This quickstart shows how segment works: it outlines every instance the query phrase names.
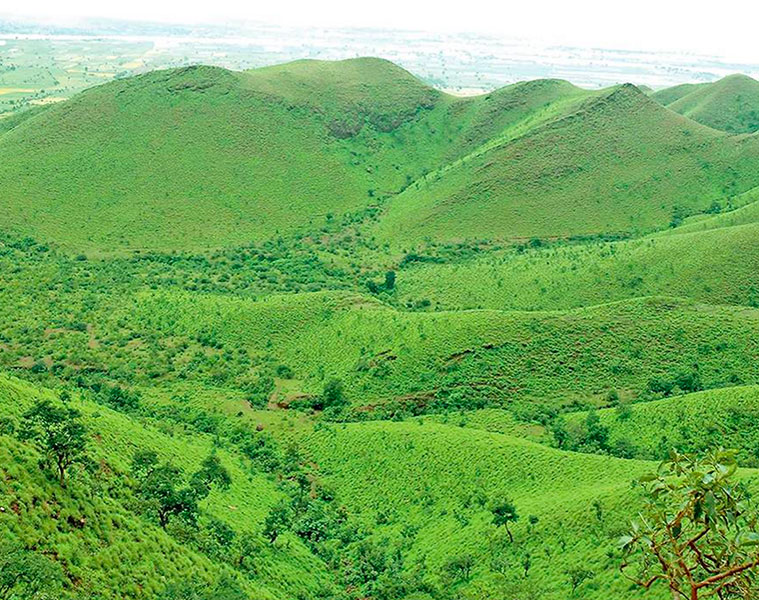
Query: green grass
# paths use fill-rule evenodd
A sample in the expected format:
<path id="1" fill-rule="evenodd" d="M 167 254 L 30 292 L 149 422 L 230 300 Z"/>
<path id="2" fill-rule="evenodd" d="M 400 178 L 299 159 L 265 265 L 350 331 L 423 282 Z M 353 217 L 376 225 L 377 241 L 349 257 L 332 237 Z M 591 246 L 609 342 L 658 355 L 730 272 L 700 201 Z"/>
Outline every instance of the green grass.
<path id="1" fill-rule="evenodd" d="M 369 423 L 290 428 L 269 419 L 266 427 L 278 437 L 298 442 L 321 480 L 330 486 L 360 527 L 367 528 L 377 543 L 401 548 L 408 573 L 421 571 L 430 586 L 447 585 L 443 567 L 448 558 L 471 552 L 477 563 L 470 580 L 454 583 L 460 593 L 471 593 L 478 588 L 504 592 L 526 587 L 548 598 L 563 598 L 569 586 L 564 570 L 579 563 L 593 563 L 596 577 L 583 587 L 588 598 L 625 590 L 628 584 L 613 574 L 616 567 L 615 540 L 629 511 L 631 477 L 647 468 L 646 463 L 562 452 L 502 434 L 436 423 Z M 224 572 L 234 578 L 254 598 L 310 597 L 329 584 L 327 570 L 292 536 L 274 548 L 262 543 L 255 556 L 256 574 L 250 579 L 235 573 L 230 567 L 174 540 L 171 536 L 136 513 L 122 475 L 134 450 L 152 449 L 186 469 L 193 469 L 211 448 L 211 439 L 196 432 L 188 435 L 164 421 L 153 426 L 85 400 L 74 399 L 73 405 L 82 411 L 90 431 L 90 454 L 99 468 L 94 474 L 76 468 L 62 491 L 37 468 L 34 451 L 7 435 L 2 436 L 4 484 L 0 489 L 0 503 L 15 507 L 0 516 L 0 531 L 44 551 L 48 549 L 67 574 L 67 598 L 94 592 L 101 598 L 144 598 L 160 592 L 167 583 L 179 580 L 217 580 Z M 255 530 L 278 493 L 265 477 L 250 476 L 241 458 L 226 450 L 217 451 L 234 479 L 228 492 L 213 492 L 203 509 L 240 531 Z M 50 393 L 6 377 L 0 381 L 0 400 L 5 415 L 16 417 L 35 399 Z M 487 503 L 504 495 L 514 498 L 522 519 L 514 527 L 515 545 L 491 525 Z M 518 576 L 520 556 L 529 551 L 533 563 L 528 578 Z M 506 558 L 506 570 L 498 574 L 493 560 Z M 590 506 L 595 501 L 602 507 L 601 519 Z M 69 525 L 82 517 L 86 520 L 83 527 Z M 528 525 L 528 515 L 538 516 L 538 523 Z"/>
<path id="2" fill-rule="evenodd" d="M 427 415 L 416 419 L 424 423 L 428 420 L 435 422 L 503 434 L 542 443 L 547 442 L 551 439 L 543 425 L 518 419 L 514 412 L 505 409 L 493 408 L 478 409 Z"/>
<path id="3" fill-rule="evenodd" d="M 759 414 L 759 389 L 755 386 L 746 386 L 700 392 L 629 405 L 629 411 L 612 408 L 598 411 L 601 423 L 609 428 L 609 441 L 612 446 L 623 439 L 632 445 L 638 457 L 650 459 L 663 459 L 671 446 L 685 452 L 701 452 L 716 446 L 738 449 L 741 465 L 759 466 L 759 439 L 754 425 Z M 576 426 L 585 418 L 584 412 L 570 415 L 567 422 Z"/>
<path id="4" fill-rule="evenodd" d="M 0 514 L 0 529 L 4 538 L 11 535 L 28 545 L 53 554 L 67 573 L 69 593 L 94 593 L 99 598 L 153 598 L 170 582 L 215 580 L 225 573 L 235 575 L 230 567 L 180 542 L 135 512 L 135 499 L 123 483 L 133 453 L 138 450 L 155 450 L 161 457 L 187 470 L 195 469 L 213 448 L 212 438 L 195 432 L 191 435 L 171 428 L 169 424 L 148 425 L 85 399 L 75 399 L 71 405 L 80 410 L 90 431 L 89 452 L 98 469 L 93 474 L 75 468 L 65 491 L 38 469 L 35 451 L 8 435 L 0 435 L 3 481 L 0 485 L 0 505 L 9 508 Z M 287 545 L 275 549 L 262 542 L 256 560 L 258 575 L 252 579 L 236 576 L 246 590 L 256 598 L 290 598 L 298 594 L 310 595 L 328 585 L 330 577 L 324 565 L 293 537 Z M 214 491 L 203 506 L 207 513 L 227 523 L 239 533 L 259 530 L 267 511 L 282 495 L 265 476 L 253 472 L 240 456 L 220 449 L 220 458 L 232 475 L 233 485 L 225 492 Z M 16 418 L 39 397 L 51 397 L 52 393 L 6 377 L 0 377 L 0 408 L 4 417 Z M 71 526 L 73 519 L 86 519 L 84 527 Z"/>
<path id="5" fill-rule="evenodd" d="M 5 120 L 0 140 L 3 228 L 61 244 L 68 249 L 93 253 L 147 249 L 196 249 L 235 245 L 316 229 L 336 216 L 370 207 L 429 171 L 485 143 L 505 127 L 558 96 L 580 92 L 564 81 L 510 88 L 487 97 L 461 100 L 438 92 L 391 63 L 377 59 L 356 59 L 338 62 L 307 61 L 237 73 L 210 66 L 154 72 L 90 89 L 67 102 Z M 30 152 L 39 157 L 32 164 L 25 159 Z"/>
<path id="6" fill-rule="evenodd" d="M 334 62 L 304 61 L 240 72 L 204 66 L 153 72 L 92 88 L 63 103 L 5 119 L 0 134 L 3 228 L 92 254 L 146 250 L 196 250 L 232 246 L 315 232 L 347 214 L 381 214 L 368 232 L 397 249 L 433 241 L 502 240 L 650 230 L 665 226 L 676 212 L 687 216 L 758 185 L 759 138 L 734 138 L 700 126 L 659 106 L 631 85 L 593 93 L 556 79 L 521 83 L 473 98 L 455 98 L 429 87 L 399 67 L 381 59 L 365 58 Z"/>
<path id="7" fill-rule="evenodd" d="M 665 88 L 650 93 L 648 95 L 664 106 L 668 106 L 674 102 L 696 90 L 709 86 L 709 83 L 693 84 L 686 84 L 688 83 Z"/>
<path id="8" fill-rule="evenodd" d="M 698 215 L 686 220 L 683 225 L 663 233 L 666 235 L 707 230 L 759 222 L 759 188 L 753 188 L 733 198 L 732 202 L 735 209 L 720 214 L 708 215 Z"/>
<path id="9" fill-rule="evenodd" d="M 710 127 L 735 134 L 759 132 L 759 82 L 747 76 L 736 74 L 724 78 L 716 82 L 695 86 L 678 98 L 660 92 L 653 96 L 672 110 Z"/>
<path id="10" fill-rule="evenodd" d="M 428 237 L 445 241 L 487 237 L 497 239 L 651 229 L 666 224 L 676 206 L 686 211 L 701 211 L 713 200 L 739 193 L 757 184 L 754 175 L 759 143 L 732 140 L 675 117 L 630 86 L 600 93 L 584 91 L 563 81 L 545 80 L 516 84 L 477 98 L 453 98 L 428 87 L 392 63 L 375 59 L 355 59 L 341 62 L 303 61 L 239 73 L 206 66 L 155 72 L 106 84 L 35 114 L 7 122 L 0 139 L 3 227 L 78 251 L 107 252 L 147 249 L 197 249 L 235 245 L 317 230 L 336 216 L 379 208 L 385 199 L 406 188 L 392 203 L 376 229 L 381 238 L 396 245 L 421 242 Z M 24 159 L 31 151 L 40 157 L 32 164 Z"/>
<path id="11" fill-rule="evenodd" d="M 489 239 L 504 240 L 621 232 L 640 232 L 668 225 L 676 209 L 690 213 L 705 210 L 712 201 L 745 191 L 757 184 L 755 165 L 759 159 L 759 138 L 736 140 L 678 116 L 654 103 L 632 86 L 624 86 L 588 101 L 581 109 L 565 117 L 536 128 L 427 177 L 391 200 L 388 211 L 375 230 L 380 238 L 404 249 L 428 238 L 438 241 Z"/>
<path id="12" fill-rule="evenodd" d="M 241 85 L 237 75 L 219 69 L 205 67 L 176 71 L 158 72 L 86 91 L 69 102 L 55 106 L 21 123 L 1 137 L 4 226 L 83 249 L 196 248 L 249 241 L 291 232 L 310 223 L 323 223 L 328 213 L 358 209 L 366 203 L 369 176 L 350 166 L 350 156 L 311 118 L 298 118 L 282 104 L 264 101 Z M 30 151 L 40 157 L 32 164 L 25 159 Z"/>
<path id="13" fill-rule="evenodd" d="M 140 325 L 136 335 L 212 340 L 223 348 L 245 350 L 253 365 L 287 365 L 304 393 L 318 394 L 329 378 L 342 378 L 354 406 L 372 406 L 392 400 L 411 410 L 441 406 L 472 408 L 485 403 L 521 407 L 527 401 L 557 405 L 603 397 L 612 388 L 635 394 L 644 390 L 651 376 L 681 371 L 699 363 L 706 384 L 721 385 L 731 373 L 745 382 L 759 381 L 755 358 L 759 341 L 759 312 L 753 309 L 710 306 L 680 300 L 657 298 L 636 300 L 564 312 L 513 312 L 481 310 L 428 313 L 398 311 L 363 297 L 343 292 L 276 296 L 256 301 L 200 295 L 172 294 L 142 295 L 127 311 Z M 183 378 L 199 378 L 203 375 L 188 369 Z"/>
<path id="14" fill-rule="evenodd" d="M 743 467 L 759 465 L 757 427 L 759 387 L 759 137 L 717 131 L 660 105 L 630 85 L 591 92 L 554 79 L 523 82 L 474 98 L 456 98 L 435 90 L 386 60 L 363 58 L 336 62 L 304 61 L 236 73 L 206 66 L 155 72 L 88 90 L 66 102 L 0 120 L 0 369 L 26 379 L 0 378 L 0 536 L 19 540 L 60 562 L 68 576 L 65 600 L 156 597 L 171 581 L 233 577 L 252 599 L 473 600 L 477 598 L 571 598 L 568 570 L 581 565 L 594 573 L 573 595 L 585 599 L 667 597 L 661 588 L 646 596 L 621 577 L 616 542 L 641 501 L 630 481 L 673 445 L 688 451 L 721 444 L 737 446 Z M 128 470 L 137 449 L 151 449 L 192 472 L 213 448 L 232 475 L 233 485 L 204 499 L 198 532 L 159 528 L 142 508 Z M 7 429 L 33 401 L 66 388 L 89 428 L 90 467 L 74 469 L 65 490 L 39 469 L 37 451 Z M 624 439 L 635 460 L 551 448 L 558 413 L 575 432 L 594 406 L 609 431 L 612 452 Z M 261 536 L 264 518 L 298 480 L 315 513 L 307 512 L 307 527 L 328 532 L 318 543 L 293 529 L 271 545 Z M 198 543 L 211 516 L 257 539 L 249 571 Z M 271 435 L 281 454 L 303 453 L 295 469 L 264 474 L 246 457 L 243 442 L 258 430 Z M 706 391 L 656 400 L 650 381 L 695 372 Z M 513 543 L 493 526 L 488 504 L 508 495 L 520 511 Z M 305 408 L 335 377 L 342 382 L 347 405 L 342 411 Z M 652 97 L 673 107 L 699 93 L 715 107 L 712 84 L 657 92 Z M 138 399 L 119 413 L 99 386 L 118 385 Z M 446 563 L 465 554 L 474 559 L 471 576 L 452 578 Z M 384 575 L 355 583 L 365 569 Z"/>
<path id="15" fill-rule="evenodd" d="M 640 593 L 630 589 L 628 582 L 616 574 L 615 540 L 635 497 L 630 488 L 631 478 L 649 468 L 645 463 L 561 452 L 509 436 L 448 425 L 405 423 L 365 423 L 325 428 L 309 438 L 308 446 L 326 479 L 333 483 L 350 508 L 375 521 L 374 534 L 379 539 L 405 539 L 411 557 L 425 557 L 428 569 L 439 572 L 448 557 L 470 553 L 476 558 L 471 581 L 455 586 L 462 594 L 469 588 L 487 590 L 489 594 L 532 593 L 541 598 L 567 598 L 571 589 L 564 570 L 578 564 L 591 565 L 596 577 L 582 587 L 582 598 L 637 597 Z M 504 531 L 496 532 L 486 504 L 502 497 L 513 498 L 521 519 L 514 527 L 515 544 L 509 544 Z M 505 560 L 512 570 L 505 576 L 493 572 L 492 558 Z M 528 578 L 517 575 L 525 552 L 533 558 Z M 591 507 L 596 500 L 603 509 L 599 520 Z M 539 517 L 536 526 L 528 526 L 528 515 Z"/>
<path id="16" fill-rule="evenodd" d="M 423 300 L 428 300 L 433 308 L 446 310 L 481 308 L 531 310 L 564 309 L 651 295 L 676 295 L 716 304 L 759 305 L 759 290 L 754 275 L 759 267 L 759 251 L 755 243 L 759 230 L 755 218 L 759 204 L 751 204 L 741 209 L 685 225 L 667 233 L 628 241 L 563 245 L 520 253 L 508 251 L 442 264 L 419 264 L 405 267 L 397 274 L 396 295 L 400 305 L 413 305 Z"/>

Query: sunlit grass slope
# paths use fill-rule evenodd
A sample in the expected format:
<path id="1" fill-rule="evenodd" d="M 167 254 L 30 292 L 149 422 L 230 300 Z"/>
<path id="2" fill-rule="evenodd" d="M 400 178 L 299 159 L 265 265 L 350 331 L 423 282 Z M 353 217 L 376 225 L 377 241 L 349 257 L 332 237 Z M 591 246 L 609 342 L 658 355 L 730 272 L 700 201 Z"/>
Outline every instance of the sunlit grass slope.
<path id="1" fill-rule="evenodd" d="M 753 133 L 759 130 L 759 82 L 745 75 L 736 74 L 724 78 L 713 83 L 696 86 L 680 97 L 675 99 L 662 92 L 653 96 L 672 110 L 710 127 L 731 133 Z"/>
<path id="2" fill-rule="evenodd" d="M 360 58 L 340 61 L 301 60 L 285 64 L 250 70 L 240 74 L 244 87 L 287 102 L 294 107 L 307 107 L 325 114 L 328 118 L 328 124 L 338 136 L 351 137 L 368 123 L 381 130 L 392 131 L 424 110 L 432 108 L 444 98 L 444 94 L 428 86 L 400 67 L 388 61 L 374 58 Z"/>
<path id="3" fill-rule="evenodd" d="M 709 86 L 709 83 L 693 84 L 686 84 L 688 83 L 672 86 L 652 92 L 648 95 L 664 106 L 669 105 L 690 93 L 700 88 Z"/>
<path id="4" fill-rule="evenodd" d="M 442 95 L 386 61 L 360 60 L 335 63 L 308 63 L 237 74 L 208 66 L 151 73 L 97 87 L 17 124 L 0 138 L 3 226 L 82 249 L 154 248 L 163 249 L 221 246 L 272 237 L 324 222 L 328 214 L 363 209 L 374 197 L 395 191 L 422 172 L 426 160 L 434 161 L 443 131 L 424 130 L 408 140 L 397 129 L 410 126 L 439 103 Z"/>
<path id="5" fill-rule="evenodd" d="M 485 402 L 517 405 L 526 400 L 559 404 L 602 395 L 615 388 L 634 395 L 645 389 L 651 376 L 688 370 L 698 363 L 705 384 L 718 385 L 733 375 L 746 382 L 759 382 L 759 367 L 754 359 L 759 348 L 759 311 L 706 305 L 670 299 L 643 299 L 565 312 L 507 312 L 492 310 L 430 313 L 397 311 L 372 300 L 350 294 L 321 293 L 271 297 L 257 301 L 184 294 L 142 295 L 128 311 L 147 339 L 168 336 L 174 339 L 210 339 L 226 348 L 244 349 L 256 356 L 287 366 L 305 393 L 318 393 L 332 376 L 342 379 L 353 405 L 371 405 L 395 399 L 412 407 L 433 407 L 437 404 L 471 409 Z M 196 376 L 188 369 L 186 377 Z"/>
<path id="6" fill-rule="evenodd" d="M 382 546 L 391 542 L 404 550 L 406 571 L 423 573 L 425 578 L 445 581 L 448 560 L 468 554 L 476 560 L 470 577 L 452 583 L 460 593 L 473 593 L 481 586 L 506 593 L 529 589 L 546 598 L 565 598 L 570 585 L 567 569 L 590 564 L 595 576 L 582 587 L 589 598 L 627 589 L 628 583 L 614 574 L 618 560 L 614 545 L 630 514 L 631 478 L 651 467 L 647 463 L 563 452 L 501 434 L 443 424 L 375 422 L 345 425 L 301 426 L 291 431 L 272 421 L 266 428 L 282 439 L 297 443 L 324 484 L 328 484 L 351 515 Z M 191 437 L 168 424 L 155 428 L 95 404 L 74 399 L 72 404 L 82 411 L 90 433 L 89 450 L 98 468 L 93 474 L 75 468 L 64 491 L 40 472 L 35 451 L 8 435 L 0 435 L 3 479 L 0 502 L 14 509 L 0 514 L 0 531 L 42 551 L 48 550 L 67 575 L 69 592 L 103 598 L 149 598 L 159 594 L 168 583 L 185 580 L 216 581 L 224 574 L 234 578 L 254 598 L 315 597 L 330 586 L 323 566 L 290 534 L 275 548 L 262 544 L 253 558 L 257 572 L 249 580 L 181 543 L 133 512 L 133 501 L 123 487 L 123 474 L 135 449 L 152 449 L 187 470 L 196 467 L 212 448 L 212 439 L 196 433 Z M 248 471 L 249 467 L 236 455 L 218 449 L 220 458 L 234 479 L 229 492 L 213 492 L 203 508 L 240 532 L 255 530 L 278 495 L 271 482 Z M 7 378 L 1 378 L 0 394 L 4 415 L 16 418 L 36 398 L 50 393 Z M 521 520 L 513 526 L 514 543 L 492 525 L 488 504 L 506 496 L 515 500 Z M 520 566 L 529 553 L 532 562 L 525 577 Z"/>
<path id="7" fill-rule="evenodd" d="M 311 222 L 322 222 L 327 213 L 360 208 L 365 204 L 371 179 L 364 169 L 351 167 L 350 157 L 312 115 L 300 116 L 281 103 L 267 101 L 241 85 L 240 76 L 217 68 L 199 67 L 153 73 L 91 89 L 20 124 L 0 138 L 3 225 L 80 248 L 194 248 L 224 245 L 292 231 Z"/>
<path id="8" fill-rule="evenodd" d="M 103 85 L 43 111 L 10 121 L 0 135 L 1 226 L 79 250 L 196 249 L 246 243 L 319 227 L 332 216 L 365 209 L 433 169 L 468 152 L 529 117 L 536 122 L 551 117 L 546 105 L 585 93 L 565 82 L 535 82 L 467 100 L 441 94 L 390 62 L 368 58 L 334 62 L 304 61 L 238 73 L 205 66 L 155 72 Z"/>
<path id="9" fill-rule="evenodd" d="M 274 549 L 262 543 L 256 558 L 258 573 L 255 581 L 235 575 L 231 568 L 192 549 L 134 512 L 135 500 L 123 484 L 132 456 L 138 450 L 155 450 L 161 458 L 187 470 L 194 470 L 213 448 L 211 437 L 200 434 L 189 435 L 166 424 L 160 429 L 143 425 L 124 415 L 94 403 L 74 399 L 71 405 L 81 411 L 89 431 L 88 451 L 97 468 L 93 474 L 75 468 L 65 490 L 39 470 L 37 452 L 11 435 L 0 434 L 0 506 L 0 534 L 3 540 L 17 540 L 50 555 L 64 568 L 70 592 L 81 598 L 123 599 L 156 597 L 169 583 L 216 581 L 225 574 L 236 579 L 253 598 L 288 599 L 301 594 L 312 596 L 330 580 L 324 566 L 294 536 L 286 548 Z M 221 450 L 218 455 L 232 476 L 233 484 L 227 492 L 214 491 L 203 505 L 208 513 L 230 525 L 237 533 L 260 530 L 268 508 L 282 496 L 273 483 L 260 474 L 254 474 L 240 457 Z M 36 399 L 52 396 L 49 391 L 0 375 L 0 407 L 3 417 L 17 419 Z"/>
<path id="10" fill-rule="evenodd" d="M 404 268 L 397 274 L 396 295 L 402 305 L 427 300 L 436 309 L 491 308 L 529 310 L 564 309 L 650 295 L 677 295 L 715 304 L 759 305 L 759 288 L 755 275 L 759 267 L 759 247 L 756 242 L 759 231 L 759 204 L 751 204 L 741 209 L 673 229 L 667 234 L 620 242 L 563 245 L 519 253 L 511 251 L 447 264 L 421 264 Z M 742 223 L 731 227 L 718 226 Z"/>
<path id="11" fill-rule="evenodd" d="M 635 497 L 629 482 L 650 467 L 647 463 L 563 452 L 505 435 L 449 425 L 408 423 L 373 422 L 323 428 L 308 438 L 307 446 L 325 478 L 333 484 L 351 509 L 373 523 L 376 539 L 406 539 L 412 557 L 426 557 L 429 570 L 441 570 L 450 557 L 470 554 L 475 558 L 470 581 L 457 583 L 458 591 L 486 589 L 491 593 L 553 599 L 570 598 L 571 587 L 566 571 L 581 564 L 594 572 L 594 577 L 583 586 L 582 598 L 638 597 L 638 593 L 617 573 L 616 540 L 631 513 L 630 502 Z M 504 531 L 496 532 L 487 504 L 506 497 L 513 499 L 521 519 L 513 526 L 514 543 L 510 543 Z M 527 576 L 501 575 L 496 571 L 501 560 L 518 572 L 526 554 L 532 558 Z"/>
<path id="12" fill-rule="evenodd" d="M 1 226 L 79 251 L 168 250 L 227 246 L 315 230 L 339 215 L 377 209 L 389 196 L 397 195 L 375 229 L 381 238 L 398 246 L 436 240 L 529 238 L 646 230 L 666 226 L 675 211 L 686 214 L 703 211 L 712 201 L 736 195 L 759 184 L 759 137 L 734 139 L 671 113 L 630 85 L 594 93 L 557 80 L 526 81 L 475 98 L 457 98 L 437 91 L 386 60 L 364 58 L 333 62 L 309 60 L 242 72 L 202 66 L 154 72 L 89 89 L 68 101 L 5 123 L 0 139 Z M 735 78 L 723 80 L 732 88 L 747 83 Z"/>
<path id="13" fill-rule="evenodd" d="M 586 101 L 580 109 L 570 115 L 531 129 L 526 133 L 431 174 L 392 199 L 387 213 L 377 228 L 377 235 L 404 248 L 429 238 L 439 241 L 524 238 L 641 231 L 666 226 L 676 211 L 687 213 L 704 211 L 714 200 L 742 192 L 758 184 L 759 138 L 735 139 L 686 119 L 662 107 L 628 84 Z"/>
<path id="14" fill-rule="evenodd" d="M 759 222 L 759 187 L 749 190 L 732 198 L 731 202 L 733 209 L 721 213 L 696 215 L 688 219 L 681 225 L 672 229 L 660 232 L 659 235 L 677 235 L 681 233 L 710 230 L 718 228 Z"/>
<path id="15" fill-rule="evenodd" d="M 633 447 L 636 456 L 652 459 L 663 459 L 671 446 L 685 452 L 702 452 L 717 446 L 740 449 L 739 459 L 742 465 L 759 466 L 759 435 L 755 426 L 759 413 L 759 386 L 747 386 L 712 390 L 630 405 L 628 409 L 605 409 L 597 411 L 602 423 L 608 427 L 610 444 L 615 445 L 620 440 L 625 440 Z M 584 412 L 568 416 L 568 423 L 580 423 L 585 417 Z"/>

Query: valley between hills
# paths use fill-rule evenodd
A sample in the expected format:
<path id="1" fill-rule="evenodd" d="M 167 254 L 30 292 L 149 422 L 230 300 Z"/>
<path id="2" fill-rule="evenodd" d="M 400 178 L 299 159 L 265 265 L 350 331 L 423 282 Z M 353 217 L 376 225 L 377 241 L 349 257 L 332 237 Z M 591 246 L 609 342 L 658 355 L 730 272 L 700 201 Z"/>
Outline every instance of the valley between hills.
<path id="1" fill-rule="evenodd" d="M 29 108 L 0 120 L 0 535 L 0 565 L 10 574 L 18 559 L 27 573 L 6 589 L 0 572 L 0 598 L 217 600 L 412 600 L 669 598 L 667 585 L 637 586 L 619 572 L 624 550 L 618 544 L 643 506 L 644 489 L 632 483 L 673 454 L 734 448 L 740 490 L 758 489 L 759 443 L 759 82 L 741 75 L 654 91 L 628 84 L 590 91 L 559 80 L 525 81 L 470 98 L 446 94 L 385 59 L 305 60 L 238 72 L 205 65 L 155 71 L 94 86 L 64 101 Z M 59 419 L 43 436 L 45 419 Z"/>

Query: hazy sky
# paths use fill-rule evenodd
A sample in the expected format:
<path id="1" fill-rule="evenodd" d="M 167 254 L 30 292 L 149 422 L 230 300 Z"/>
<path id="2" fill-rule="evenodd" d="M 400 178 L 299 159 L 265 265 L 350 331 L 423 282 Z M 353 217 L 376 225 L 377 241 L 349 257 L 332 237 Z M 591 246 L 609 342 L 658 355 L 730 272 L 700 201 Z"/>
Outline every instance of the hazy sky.
<path id="1" fill-rule="evenodd" d="M 14 8 L 0 8 L 0 13 L 11 10 L 21 14 L 60 19 L 90 16 L 191 23 L 245 20 L 303 26 L 352 26 L 415 29 L 444 32 L 453 31 L 496 34 L 544 43 L 570 43 L 575 45 L 648 50 L 677 50 L 719 55 L 737 59 L 756 60 L 759 51 L 756 42 L 759 13 L 759 2 L 727 0 L 715 3 L 675 0 L 634 0 L 622 3 L 611 0 L 499 0 L 430 1 L 426 0 L 381 0 L 375 3 L 356 0 L 216 0 L 197 2 L 189 0 L 131 0 L 110 2 L 106 0 L 27 0 L 14 3 Z"/>

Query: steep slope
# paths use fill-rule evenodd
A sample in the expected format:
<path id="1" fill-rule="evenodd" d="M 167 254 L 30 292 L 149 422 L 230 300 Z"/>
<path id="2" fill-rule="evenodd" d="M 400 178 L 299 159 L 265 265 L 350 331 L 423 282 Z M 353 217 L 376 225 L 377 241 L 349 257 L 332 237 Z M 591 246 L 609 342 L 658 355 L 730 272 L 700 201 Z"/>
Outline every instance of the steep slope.
<path id="1" fill-rule="evenodd" d="M 759 466 L 759 434 L 755 426 L 759 413 L 759 386 L 740 386 L 675 396 L 653 401 L 633 404 L 626 407 L 599 410 L 598 415 L 602 424 L 609 428 L 610 445 L 619 445 L 619 440 L 624 440 L 630 454 L 642 458 L 657 460 L 665 458 L 670 447 L 686 452 L 702 452 L 710 448 L 721 446 L 740 450 L 739 459 L 742 465 L 754 467 Z M 569 428 L 579 427 L 586 416 L 585 412 L 568 415 L 567 424 Z"/>
<path id="2" fill-rule="evenodd" d="M 63 568 L 66 581 L 64 598 L 134 599 L 159 597 L 168 584 L 214 582 L 230 576 L 251 597 L 273 600 L 302 595 L 312 597 L 328 583 L 330 577 L 323 563 L 293 536 L 286 548 L 274 549 L 262 542 L 255 557 L 256 573 L 248 576 L 234 570 L 231 562 L 209 554 L 182 540 L 181 531 L 166 531 L 138 511 L 139 504 L 126 483 L 129 466 L 136 450 L 151 450 L 185 470 L 194 470 L 215 446 L 210 436 L 173 430 L 167 423 L 154 427 L 86 399 L 73 398 L 70 405 L 79 410 L 88 429 L 87 443 L 91 466 L 72 469 L 67 487 L 63 489 L 40 469 L 40 455 L 31 445 L 20 442 L 6 424 L 13 422 L 39 398 L 53 399 L 55 393 L 0 375 L 0 407 L 4 419 L 0 439 L 0 536 L 3 542 L 18 541 L 49 555 Z M 260 473 L 253 473 L 240 456 L 219 449 L 219 458 L 232 475 L 232 486 L 226 491 L 215 490 L 203 504 L 203 509 L 239 534 L 258 531 L 269 508 L 283 496 L 274 483 Z"/>
<path id="3" fill-rule="evenodd" d="M 326 68 L 319 63 L 237 74 L 213 67 L 196 67 L 152 73 L 94 88 L 21 122 L 0 137 L 0 170 L 2 226 L 81 249 L 155 248 L 164 249 L 214 247 L 271 237 L 323 224 L 328 215 L 363 209 L 374 196 L 392 192 L 422 173 L 425 161 L 433 161 L 436 153 L 427 151 L 443 133 L 424 133 L 406 146 L 407 163 L 395 163 L 391 153 L 369 151 L 372 145 L 405 145 L 394 139 L 402 125 L 410 125 L 431 109 L 442 96 L 393 65 L 380 61 L 347 61 L 329 66 L 332 77 L 321 80 Z M 275 96 L 272 87 L 284 88 Z"/>
<path id="4" fill-rule="evenodd" d="M 308 107 L 326 116 L 329 128 L 335 136 L 344 138 L 356 136 L 366 124 L 382 131 L 392 131 L 421 112 L 432 108 L 443 99 L 444 94 L 424 84 L 408 72 L 389 61 L 373 58 L 360 58 L 340 61 L 301 60 L 285 64 L 246 71 L 241 75 L 244 87 L 284 100 L 292 106 Z"/>
<path id="5" fill-rule="evenodd" d="M 681 84 L 655 91 L 647 94 L 652 98 L 664 106 L 668 106 L 681 98 L 698 89 L 709 86 L 709 83 L 702 83 L 700 84 Z"/>
<path id="6" fill-rule="evenodd" d="M 667 225 L 675 211 L 703 211 L 715 199 L 743 191 L 759 182 L 759 138 L 733 139 L 678 116 L 649 99 L 632 86 L 624 86 L 586 103 L 577 113 L 531 130 L 525 135 L 431 174 L 393 199 L 376 233 L 386 240 L 408 246 L 428 238 L 442 242 L 488 238 L 501 240 L 643 230 Z"/>
<path id="7" fill-rule="evenodd" d="M 735 74 L 710 84 L 699 86 L 676 100 L 665 104 L 672 110 L 710 127 L 735 134 L 744 133 L 753 133 L 759 130 L 759 82 L 745 75 Z"/>
<path id="8" fill-rule="evenodd" d="M 367 195 L 368 180 L 349 167 L 348 159 L 317 132 L 317 125 L 291 115 L 284 106 L 262 102 L 240 86 L 238 76 L 220 69 L 201 67 L 175 71 L 159 72 L 89 90 L 20 124 L 0 138 L 3 225 L 34 233 L 47 240 L 70 242 L 80 248 L 201 247 L 251 239 L 295 229 L 334 211 L 360 208 Z"/>
<path id="9" fill-rule="evenodd" d="M 615 540 L 621 526 L 630 518 L 638 501 L 629 481 L 652 466 L 648 463 L 562 452 L 500 434 L 436 424 L 373 422 L 321 429 L 310 436 L 306 445 L 328 479 L 352 509 L 364 515 L 382 545 L 398 543 L 426 565 L 426 573 L 445 573 L 448 560 L 467 555 L 474 559 L 471 576 L 448 585 L 466 598 L 466 590 L 486 590 L 485 597 L 531 597 L 562 600 L 573 595 L 566 571 L 579 563 L 593 569 L 595 578 L 576 593 L 583 598 L 644 597 L 646 592 L 630 589 L 629 582 L 616 573 Z M 488 503 L 511 497 L 520 516 L 513 528 L 514 543 L 493 526 Z M 532 558 L 526 572 L 523 565 L 525 556 Z M 660 590 L 653 590 L 653 597 L 658 599 Z"/>
<path id="10" fill-rule="evenodd" d="M 487 96 L 465 99 L 444 95 L 388 61 L 367 58 L 334 62 L 304 61 L 238 73 L 203 66 L 149 73 L 90 89 L 71 100 L 9 122 L 0 136 L 1 227 L 78 250 L 96 251 L 197 249 L 246 243 L 317 228 L 333 217 L 365 209 L 430 171 L 473 150 L 516 124 L 550 119 L 560 105 L 585 93 L 565 82 L 538 82 L 510 87 Z"/>
<path id="11" fill-rule="evenodd" d="M 533 128 L 571 113 L 586 99 L 594 96 L 598 93 L 579 88 L 564 80 L 540 79 L 509 85 L 484 95 L 460 99 L 450 105 L 447 118 L 456 128 L 455 138 L 450 140 L 451 146 L 444 157 L 446 165 L 471 154 L 485 151 L 491 146 L 524 134 Z"/>

